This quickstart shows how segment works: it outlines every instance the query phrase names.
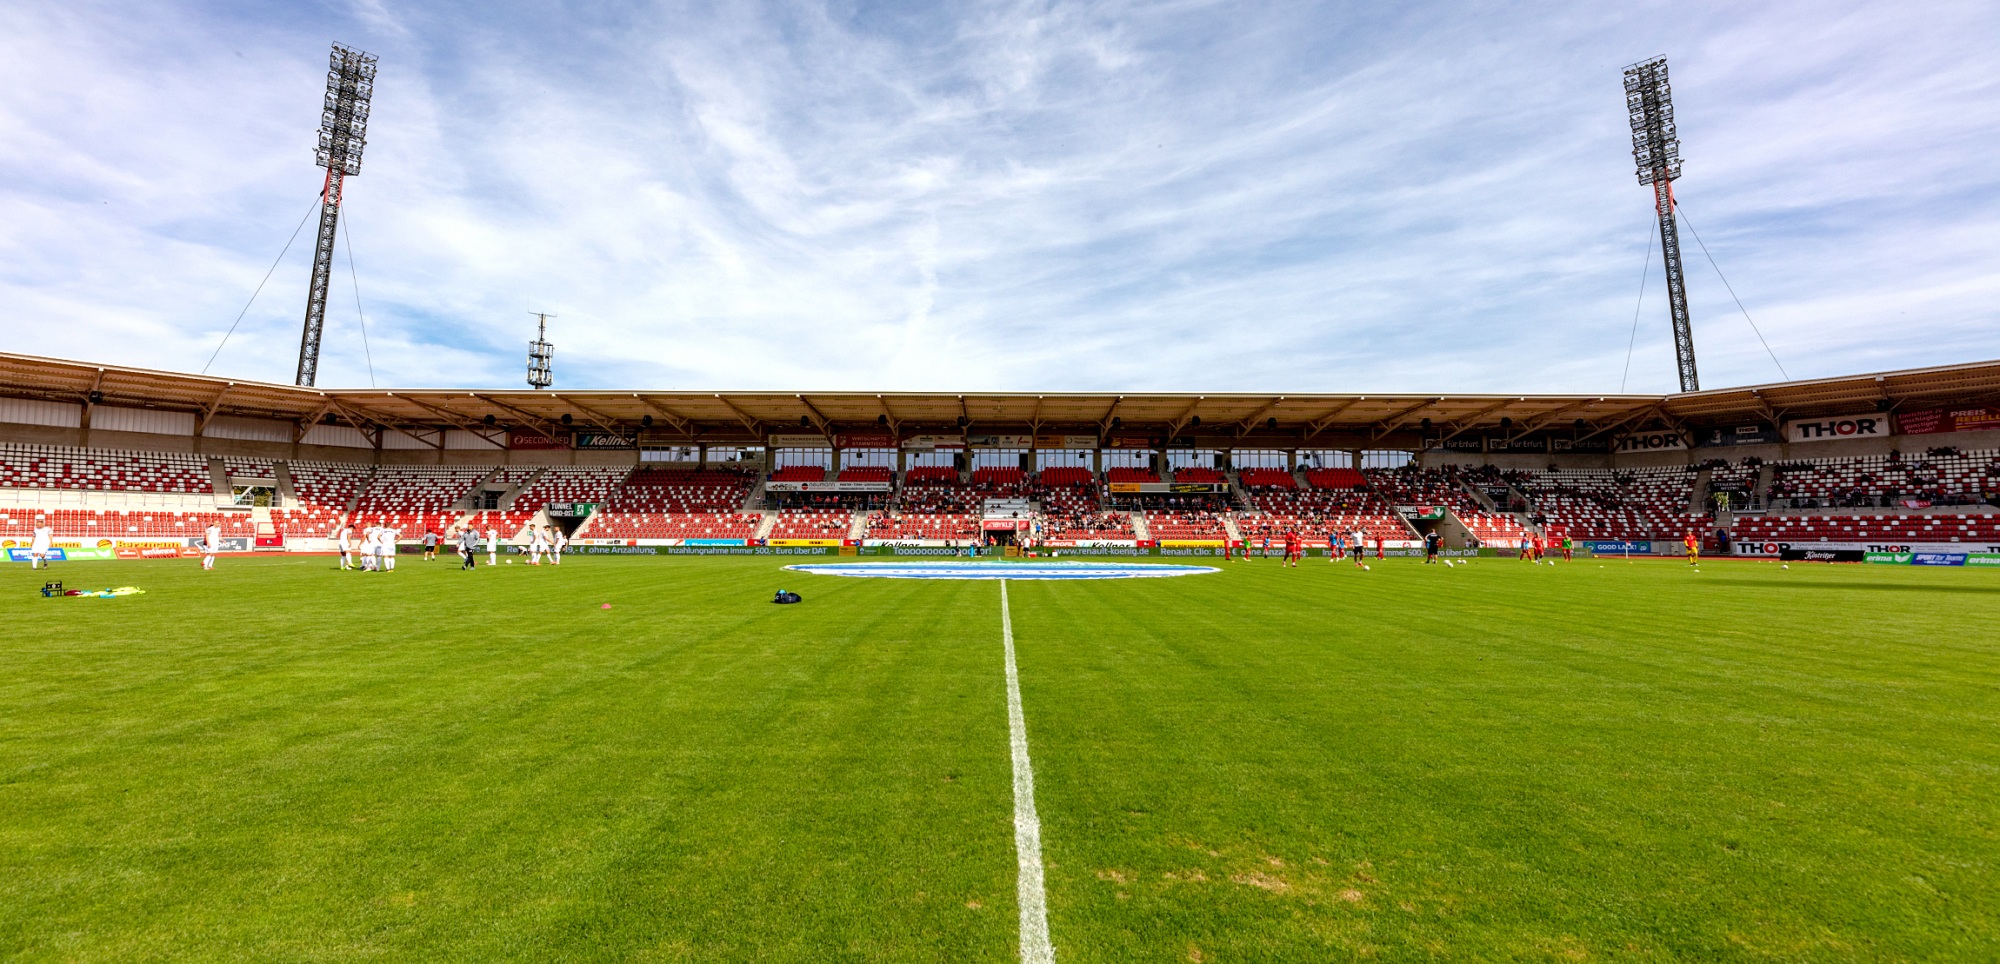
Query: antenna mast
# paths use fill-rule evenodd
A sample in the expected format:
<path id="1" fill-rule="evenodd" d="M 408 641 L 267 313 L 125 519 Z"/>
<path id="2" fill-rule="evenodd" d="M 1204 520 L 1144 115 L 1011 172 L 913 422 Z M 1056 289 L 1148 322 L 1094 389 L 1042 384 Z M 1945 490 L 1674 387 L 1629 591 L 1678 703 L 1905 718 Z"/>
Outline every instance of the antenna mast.
<path id="1" fill-rule="evenodd" d="M 1699 391 L 1695 358 L 1675 216 L 1671 181 L 1681 176 L 1681 162 L 1665 56 L 1661 56 L 1627 67 L 1623 73 L 1638 183 L 1653 186 L 1676 349 L 1681 392 Z"/>
<path id="2" fill-rule="evenodd" d="M 336 43 L 332 46 L 315 163 L 327 170 L 321 198 L 320 223 L 296 379 L 298 386 L 314 387 L 344 178 L 359 175 L 377 62 L 374 55 Z"/>
<path id="3" fill-rule="evenodd" d="M 553 381 L 552 368 L 553 347 L 546 339 L 546 320 L 554 315 L 538 312 L 529 312 L 538 318 L 538 338 L 530 343 L 527 368 L 527 382 L 532 388 L 541 389 L 550 387 Z"/>

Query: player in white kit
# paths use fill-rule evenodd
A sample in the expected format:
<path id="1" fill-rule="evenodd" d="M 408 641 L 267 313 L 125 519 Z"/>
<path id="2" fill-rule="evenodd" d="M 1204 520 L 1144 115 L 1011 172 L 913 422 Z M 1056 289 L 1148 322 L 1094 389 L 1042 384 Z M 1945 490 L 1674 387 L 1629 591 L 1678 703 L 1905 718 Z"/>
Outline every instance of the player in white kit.
<path id="1" fill-rule="evenodd" d="M 363 571 L 379 571 L 379 562 L 378 543 L 380 528 L 372 524 L 363 528 L 362 537 L 360 543 L 361 565 Z"/>
<path id="2" fill-rule="evenodd" d="M 385 571 L 394 571 L 396 563 L 397 541 L 400 534 L 396 528 L 385 526 L 381 531 L 381 552 Z"/>
<path id="3" fill-rule="evenodd" d="M 213 570 L 216 555 L 219 551 L 221 535 L 219 524 L 211 523 L 205 530 L 202 548 L 202 569 L 207 570 Z"/>
<path id="4" fill-rule="evenodd" d="M 528 547 L 529 558 L 529 565 L 540 565 L 545 546 L 542 530 L 531 526 L 529 530 L 530 535 Z"/>
<path id="5" fill-rule="evenodd" d="M 351 525 L 343 523 L 337 528 L 336 539 L 340 557 L 340 569 L 344 571 L 353 569 L 353 529 Z"/>
<path id="6" fill-rule="evenodd" d="M 489 559 L 489 566 L 497 565 L 498 531 L 490 526 L 486 533 L 486 547 Z"/>
<path id="7" fill-rule="evenodd" d="M 556 565 L 560 565 L 562 554 L 569 541 L 567 535 L 559 528 L 551 527 L 551 552 L 552 562 Z"/>
<path id="8" fill-rule="evenodd" d="M 32 569 L 48 568 L 49 564 L 49 557 L 52 547 L 52 528 L 45 517 L 38 517 L 33 532 L 29 556 Z"/>

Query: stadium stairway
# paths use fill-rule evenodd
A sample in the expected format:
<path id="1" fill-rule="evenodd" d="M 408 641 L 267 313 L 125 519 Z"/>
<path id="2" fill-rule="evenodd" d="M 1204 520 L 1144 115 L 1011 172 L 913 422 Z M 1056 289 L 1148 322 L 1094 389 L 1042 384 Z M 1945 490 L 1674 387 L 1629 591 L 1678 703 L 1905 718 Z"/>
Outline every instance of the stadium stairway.
<path id="1" fill-rule="evenodd" d="M 1222 513 L 1221 520 L 1227 541 L 1240 544 L 1243 538 L 1241 533 L 1236 524 L 1236 518 L 1234 513 Z"/>
<path id="2" fill-rule="evenodd" d="M 289 508 L 299 504 L 288 461 L 276 459 L 273 463 L 273 471 L 278 495 L 281 507 Z"/>
<path id="3" fill-rule="evenodd" d="M 754 509 L 746 507 L 745 511 L 762 512 L 763 518 L 752 534 L 752 538 L 759 541 L 767 539 L 777 523 L 779 514 L 776 510 Z M 762 490 L 761 482 L 755 489 Z"/>
<path id="4" fill-rule="evenodd" d="M 869 522 L 874 513 L 864 510 L 857 510 L 852 513 L 850 526 L 846 536 L 847 540 L 856 541 L 864 538 L 868 530 Z"/>
<path id="5" fill-rule="evenodd" d="M 1132 525 L 1135 539 L 1139 541 L 1150 541 L 1152 537 L 1145 521 L 1143 512 L 1132 512 L 1126 514 Z"/>
<path id="6" fill-rule="evenodd" d="M 1708 514 L 1708 500 L 1710 483 L 1713 475 L 1713 468 L 1701 467 L 1696 472 L 1690 490 L 1689 518 L 1693 519 Z"/>
<path id="7" fill-rule="evenodd" d="M 226 460 L 219 456 L 208 456 L 207 466 L 216 499 L 218 505 L 233 503 L 233 488 L 229 480 Z"/>

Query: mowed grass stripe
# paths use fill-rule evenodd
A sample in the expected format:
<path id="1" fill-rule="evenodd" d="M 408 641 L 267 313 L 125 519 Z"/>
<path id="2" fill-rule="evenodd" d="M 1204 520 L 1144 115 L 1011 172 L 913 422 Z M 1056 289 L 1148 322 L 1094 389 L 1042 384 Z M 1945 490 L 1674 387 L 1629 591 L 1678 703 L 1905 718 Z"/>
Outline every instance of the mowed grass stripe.
<path id="1" fill-rule="evenodd" d="M 307 560 L 230 560 L 214 575 L 153 563 L 65 569 L 145 585 L 147 596 L 115 601 L 38 600 L 14 571 L 3 610 L 41 630 L 9 644 L 0 687 L 0 798 L 5 812 L 0 948 L 32 958 L 533 958 L 999 960 L 1013 956 L 1010 789 L 990 587 L 814 581 L 805 607 L 767 605 L 780 575 L 772 560 L 572 560 L 559 571 L 515 566 L 467 574 L 405 558 L 394 575 L 341 574 Z"/>
<path id="2" fill-rule="evenodd" d="M 1024 698 L 1035 716 L 1051 920 L 1070 961 L 1168 959 L 1309 961 L 1354 958 L 1956 958 L 1991 956 L 2000 923 L 1992 870 L 1997 850 L 1990 801 L 1999 787 L 2000 580 L 1992 573 L 1710 562 L 1699 576 L 1662 562 L 1539 568 L 1489 560 L 1460 570 L 1392 560 L 1364 573 L 1324 564 L 1289 571 L 1259 560 L 1172 584 L 1016 585 L 1014 607 Z"/>

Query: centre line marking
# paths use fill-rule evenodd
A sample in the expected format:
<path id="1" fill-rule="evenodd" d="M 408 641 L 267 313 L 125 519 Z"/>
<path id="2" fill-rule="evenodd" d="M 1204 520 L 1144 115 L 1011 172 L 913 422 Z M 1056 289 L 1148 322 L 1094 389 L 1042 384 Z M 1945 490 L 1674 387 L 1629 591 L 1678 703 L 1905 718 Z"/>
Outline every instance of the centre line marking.
<path id="1" fill-rule="evenodd" d="M 1017 902 L 1020 916 L 1020 957 L 1024 964 L 1054 964 L 1054 951 L 1049 937 L 1040 840 L 1040 826 L 1034 800 L 1034 783 L 1027 741 L 1007 594 L 1007 580 L 1001 579 L 1000 593 L 1007 697 L 1014 783 L 1015 835 L 1018 864 Z"/>

